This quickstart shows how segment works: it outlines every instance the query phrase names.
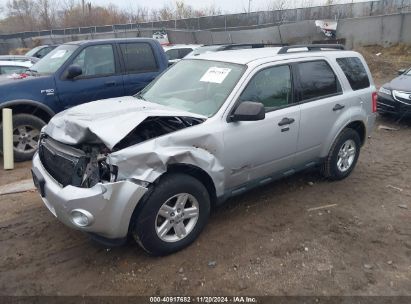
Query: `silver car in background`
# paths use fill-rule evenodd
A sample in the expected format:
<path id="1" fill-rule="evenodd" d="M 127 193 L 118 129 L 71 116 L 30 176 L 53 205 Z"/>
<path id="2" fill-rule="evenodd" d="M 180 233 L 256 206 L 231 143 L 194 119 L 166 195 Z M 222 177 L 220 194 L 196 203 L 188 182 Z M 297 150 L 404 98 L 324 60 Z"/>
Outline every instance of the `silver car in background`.
<path id="1" fill-rule="evenodd" d="M 163 48 L 169 61 L 169 65 L 175 64 L 190 53 L 202 46 L 203 45 L 187 44 L 175 44 L 177 45 L 173 45 L 163 46 Z"/>
<path id="2" fill-rule="evenodd" d="M 331 180 L 339 180 L 347 177 L 354 169 L 362 147 L 373 128 L 376 109 L 376 92 L 370 72 L 363 58 L 359 53 L 344 50 L 340 45 L 306 45 L 226 51 L 209 53 L 182 60 L 170 68 L 136 96 L 108 99 L 81 105 L 57 114 L 42 131 L 38 152 L 33 159 L 33 177 L 45 204 L 56 217 L 68 226 L 83 231 L 104 242 L 118 243 L 131 235 L 149 254 L 165 255 L 186 247 L 196 239 L 207 222 L 212 206 L 220 204 L 228 198 L 310 167 L 319 166 L 323 175 Z"/>

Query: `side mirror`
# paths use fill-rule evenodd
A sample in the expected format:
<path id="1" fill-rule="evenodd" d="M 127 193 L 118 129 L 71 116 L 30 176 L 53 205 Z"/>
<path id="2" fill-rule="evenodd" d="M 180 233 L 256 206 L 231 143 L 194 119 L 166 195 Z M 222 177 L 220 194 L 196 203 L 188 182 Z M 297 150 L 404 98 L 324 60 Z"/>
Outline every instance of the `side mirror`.
<path id="1" fill-rule="evenodd" d="M 263 120 L 265 117 L 265 109 L 263 104 L 258 102 L 246 101 L 240 103 L 233 113 L 230 118 L 231 121 L 254 121 Z"/>
<path id="2" fill-rule="evenodd" d="M 398 75 L 401 75 L 405 73 L 406 71 L 406 69 L 401 69 L 399 70 L 398 71 Z"/>
<path id="3" fill-rule="evenodd" d="M 80 76 L 82 73 L 82 68 L 78 65 L 70 65 L 67 70 L 67 74 L 66 78 L 69 79 L 74 79 L 76 77 Z"/>

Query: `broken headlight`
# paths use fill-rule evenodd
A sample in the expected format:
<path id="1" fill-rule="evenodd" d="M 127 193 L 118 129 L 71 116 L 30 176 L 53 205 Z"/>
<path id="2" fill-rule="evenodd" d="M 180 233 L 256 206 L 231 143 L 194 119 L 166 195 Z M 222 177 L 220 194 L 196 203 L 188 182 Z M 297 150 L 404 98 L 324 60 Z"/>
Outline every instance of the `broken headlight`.
<path id="1" fill-rule="evenodd" d="M 99 162 L 99 169 L 100 181 L 105 182 L 115 182 L 117 179 L 118 171 L 118 167 L 113 165 L 108 164 L 104 159 L 103 161 Z"/>
<path id="2" fill-rule="evenodd" d="M 92 187 L 101 181 L 102 183 L 109 182 L 115 182 L 117 179 L 118 171 L 118 167 L 110 164 L 107 161 L 107 156 L 108 152 L 100 149 L 97 145 L 86 149 L 89 160 L 84 173 L 82 183 L 82 187 Z"/>

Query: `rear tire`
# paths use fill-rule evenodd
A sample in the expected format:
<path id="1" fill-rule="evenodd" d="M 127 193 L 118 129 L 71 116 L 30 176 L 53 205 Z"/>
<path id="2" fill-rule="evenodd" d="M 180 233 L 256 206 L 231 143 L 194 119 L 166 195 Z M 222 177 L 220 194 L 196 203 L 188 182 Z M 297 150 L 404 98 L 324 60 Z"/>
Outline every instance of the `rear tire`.
<path id="1" fill-rule="evenodd" d="M 13 144 L 14 158 L 16 162 L 31 160 L 35 152 L 36 151 L 41 129 L 46 123 L 42 120 L 34 115 L 26 114 L 17 114 L 13 116 Z M 1 125 L 0 130 L 0 150 L 3 151 L 3 129 Z"/>
<path id="2" fill-rule="evenodd" d="M 361 141 L 359 136 L 357 132 L 350 128 L 346 128 L 339 134 L 332 146 L 327 157 L 322 165 L 321 171 L 323 176 L 331 180 L 341 180 L 345 178 L 350 175 L 354 168 L 357 162 L 360 153 Z"/>
<path id="3" fill-rule="evenodd" d="M 152 255 L 157 256 L 167 255 L 180 250 L 188 246 L 198 237 L 208 220 L 210 212 L 210 200 L 208 191 L 202 183 L 189 175 L 177 173 L 175 174 L 167 174 L 160 179 L 159 183 L 153 186 L 154 188 L 149 190 L 142 202 L 142 206 L 132 220 L 131 233 L 138 244 L 147 252 Z"/>

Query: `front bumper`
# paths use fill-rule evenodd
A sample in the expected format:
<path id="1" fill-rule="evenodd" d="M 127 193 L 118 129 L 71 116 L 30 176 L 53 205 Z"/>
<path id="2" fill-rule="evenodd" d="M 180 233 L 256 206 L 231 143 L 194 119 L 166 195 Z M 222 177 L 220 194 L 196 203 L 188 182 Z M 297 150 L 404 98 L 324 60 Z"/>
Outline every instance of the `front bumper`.
<path id="1" fill-rule="evenodd" d="M 401 115 L 411 115 L 411 105 L 406 104 L 398 101 L 396 100 L 391 96 L 386 94 L 380 93 L 378 93 L 377 100 L 377 112 L 382 113 L 387 113 Z"/>
<path id="2" fill-rule="evenodd" d="M 71 186 L 61 187 L 47 172 L 42 165 L 37 153 L 33 159 L 33 168 L 36 168 L 44 180 L 43 195 L 42 200 L 49 210 L 62 222 L 69 227 L 86 232 L 95 234 L 108 239 L 118 239 L 127 237 L 130 220 L 133 212 L 137 204 L 146 192 L 147 188 L 128 180 L 109 183 L 99 183 L 90 188 L 82 188 Z M 85 227 L 81 227 L 75 224 L 72 220 L 72 210 L 82 210 L 91 215 L 91 223 Z"/>

